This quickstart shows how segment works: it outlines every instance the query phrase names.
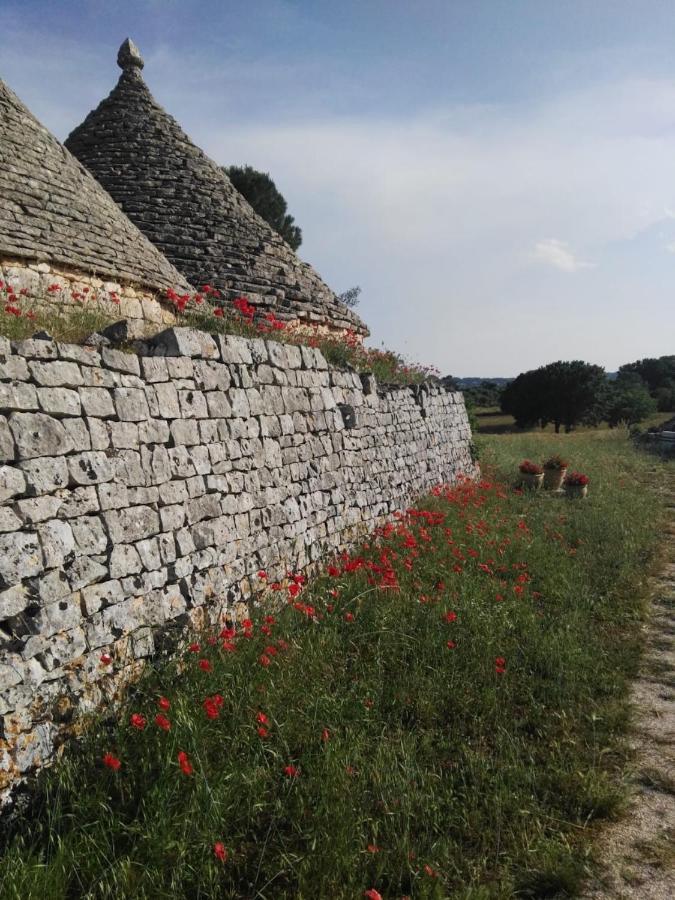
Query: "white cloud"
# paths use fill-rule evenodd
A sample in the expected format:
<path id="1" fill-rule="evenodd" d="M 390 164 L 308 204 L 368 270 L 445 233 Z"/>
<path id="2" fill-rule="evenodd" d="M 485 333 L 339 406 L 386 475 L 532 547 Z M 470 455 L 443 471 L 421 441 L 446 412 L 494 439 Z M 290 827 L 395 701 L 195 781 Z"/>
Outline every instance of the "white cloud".
<path id="1" fill-rule="evenodd" d="M 585 262 L 577 258 L 566 242 L 552 238 L 542 240 L 536 243 L 532 256 L 533 260 L 543 263 L 566 272 L 576 272 L 582 269 L 593 268 L 593 263 Z"/>

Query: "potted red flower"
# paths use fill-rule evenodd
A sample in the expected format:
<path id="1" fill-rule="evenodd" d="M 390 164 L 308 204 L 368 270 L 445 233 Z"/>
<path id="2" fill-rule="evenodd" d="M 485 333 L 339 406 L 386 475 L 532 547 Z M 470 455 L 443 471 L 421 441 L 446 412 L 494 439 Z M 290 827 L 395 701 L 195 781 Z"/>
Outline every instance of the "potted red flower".
<path id="1" fill-rule="evenodd" d="M 565 476 L 564 485 L 568 497 L 573 498 L 583 498 L 587 496 L 588 486 L 590 480 L 588 476 L 582 473 L 577 472 L 573 472 Z"/>
<path id="2" fill-rule="evenodd" d="M 521 476 L 521 484 L 530 489 L 538 489 L 542 484 L 544 477 L 544 470 L 541 466 L 529 460 L 525 460 L 520 464 L 519 469 Z"/>
<path id="3" fill-rule="evenodd" d="M 558 455 L 554 455 L 549 458 L 543 463 L 544 475 L 544 489 L 558 492 L 561 488 L 567 472 L 568 466 L 568 462 L 563 459 Z"/>

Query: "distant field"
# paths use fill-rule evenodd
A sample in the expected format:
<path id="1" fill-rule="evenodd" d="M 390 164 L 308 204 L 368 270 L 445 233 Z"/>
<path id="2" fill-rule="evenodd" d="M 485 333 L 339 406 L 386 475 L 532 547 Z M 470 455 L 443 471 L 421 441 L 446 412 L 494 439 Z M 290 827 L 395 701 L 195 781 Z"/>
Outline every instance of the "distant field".
<path id="1" fill-rule="evenodd" d="M 475 413 L 478 423 L 478 432 L 482 434 L 503 434 L 537 432 L 548 434 L 554 434 L 554 426 L 550 425 L 543 429 L 536 428 L 528 429 L 520 429 L 516 427 L 512 416 L 502 413 L 497 406 L 488 408 L 476 408 Z M 650 417 L 639 426 L 644 429 L 661 424 L 673 417 L 673 412 L 659 412 Z M 602 423 L 598 428 L 582 426 L 574 430 L 581 432 L 605 431 L 610 430 L 606 423 Z"/>

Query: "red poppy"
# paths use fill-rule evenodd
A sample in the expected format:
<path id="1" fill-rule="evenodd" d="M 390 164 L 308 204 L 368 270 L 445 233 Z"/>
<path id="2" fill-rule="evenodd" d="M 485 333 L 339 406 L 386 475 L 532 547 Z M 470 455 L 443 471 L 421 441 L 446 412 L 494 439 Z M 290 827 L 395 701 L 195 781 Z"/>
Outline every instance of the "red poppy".
<path id="1" fill-rule="evenodd" d="M 353 622 L 354 620 L 354 614 L 350 612 L 347 612 L 344 616 L 344 620 L 349 623 Z"/>
<path id="2" fill-rule="evenodd" d="M 263 570 L 259 570 L 257 574 L 257 577 L 262 580 L 266 580 L 268 576 L 267 577 L 267 573 Z"/>
<path id="3" fill-rule="evenodd" d="M 269 731 L 266 727 L 262 726 L 258 726 L 257 731 L 258 735 L 263 739 L 267 738 L 269 735 Z"/>
<path id="4" fill-rule="evenodd" d="M 189 776 L 193 774 L 194 770 L 189 760 L 188 755 L 183 751 L 178 752 L 178 760 L 181 770 L 184 774 Z"/>
<path id="5" fill-rule="evenodd" d="M 112 662 L 112 658 L 109 654 L 103 653 L 100 658 L 100 662 L 104 665 L 108 665 Z"/>
<path id="6" fill-rule="evenodd" d="M 104 765 L 114 771 L 118 771 L 121 767 L 121 761 L 117 757 L 112 754 L 108 752 L 103 756 L 102 761 Z"/>
<path id="7" fill-rule="evenodd" d="M 448 649 L 452 649 L 451 650 L 456 648 L 456 644 L 453 640 L 448 640 L 446 645 Z"/>
<path id="8" fill-rule="evenodd" d="M 364 891 L 363 896 L 369 900 L 383 900 L 382 896 L 376 889 L 372 888 Z"/>
<path id="9" fill-rule="evenodd" d="M 259 658 L 259 663 L 264 667 L 269 667 L 271 663 L 271 661 L 270 657 L 265 654 L 262 654 Z"/>
<path id="10" fill-rule="evenodd" d="M 206 671 L 212 671 L 212 666 L 209 660 L 203 658 L 199 660 L 199 666 L 201 670 Z"/>
<path id="11" fill-rule="evenodd" d="M 377 845 L 373 844 L 368 844 L 366 849 L 369 853 L 374 854 L 380 852 L 380 848 Z"/>
<path id="12" fill-rule="evenodd" d="M 171 705 L 170 701 L 165 697 L 163 696 L 159 698 L 158 703 L 159 708 L 165 711 L 169 710 Z"/>
<path id="13" fill-rule="evenodd" d="M 442 618 L 448 623 L 451 623 L 457 620 L 457 615 L 454 611 L 449 611 L 444 614 Z"/>
<path id="14" fill-rule="evenodd" d="M 324 743 L 330 740 L 330 732 L 328 728 L 324 728 L 321 735 L 321 739 Z"/>
<path id="15" fill-rule="evenodd" d="M 133 713 L 130 718 L 130 724 L 135 728 L 139 730 L 143 730 L 146 726 L 146 720 L 144 716 L 138 713 Z"/>
<path id="16" fill-rule="evenodd" d="M 216 858 L 222 863 L 226 862 L 228 857 L 228 853 L 225 846 L 222 842 L 215 842 L 213 846 L 213 851 Z"/>
<path id="17" fill-rule="evenodd" d="M 267 724 L 269 720 L 267 715 L 263 712 L 259 711 L 256 716 L 256 720 L 261 724 Z"/>
<path id="18" fill-rule="evenodd" d="M 291 778 L 296 778 L 299 774 L 299 770 L 294 764 L 289 764 L 283 770 L 286 777 Z"/>
<path id="19" fill-rule="evenodd" d="M 167 732 L 171 729 L 171 723 L 168 718 L 161 714 L 157 714 L 155 717 L 155 722 L 158 727 L 163 730 Z"/>

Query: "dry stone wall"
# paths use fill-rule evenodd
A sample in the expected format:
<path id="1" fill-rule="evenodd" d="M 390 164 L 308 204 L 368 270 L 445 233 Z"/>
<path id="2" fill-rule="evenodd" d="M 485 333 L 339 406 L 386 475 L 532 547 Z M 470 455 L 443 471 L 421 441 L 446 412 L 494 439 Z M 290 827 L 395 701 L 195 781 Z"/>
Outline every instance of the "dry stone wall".
<path id="1" fill-rule="evenodd" d="M 12 344 L 0 338 L 0 789 L 5 789 L 52 757 L 83 714 L 115 697 L 123 683 L 185 626 L 213 622 L 251 595 L 250 575 L 264 567 L 274 579 L 327 556 L 431 486 L 473 471 L 469 450 L 470 434 L 462 397 L 437 385 L 410 388 L 377 386 L 373 377 L 329 367 L 319 350 L 231 336 L 214 337 L 187 329 L 171 329 L 156 336 L 145 355 L 32 340 Z"/>

